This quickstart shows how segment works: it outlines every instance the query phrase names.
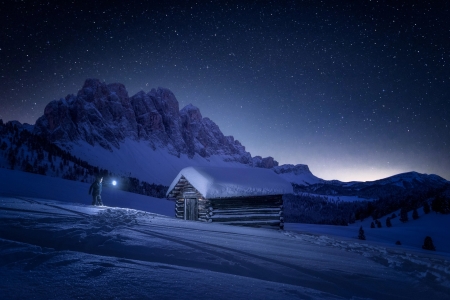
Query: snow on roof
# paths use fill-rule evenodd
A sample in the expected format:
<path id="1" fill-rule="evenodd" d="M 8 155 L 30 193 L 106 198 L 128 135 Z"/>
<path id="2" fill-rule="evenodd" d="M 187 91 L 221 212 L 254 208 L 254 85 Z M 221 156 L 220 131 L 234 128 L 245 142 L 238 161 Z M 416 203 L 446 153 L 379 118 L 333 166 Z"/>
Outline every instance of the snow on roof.
<path id="1" fill-rule="evenodd" d="M 182 176 L 199 192 L 206 198 L 223 198 L 249 196 L 276 195 L 293 193 L 293 189 L 291 184 L 282 178 L 276 175 L 272 170 L 259 168 L 237 168 L 215 167 L 200 167 L 196 166 L 182 169 L 173 181 L 168 190 L 167 195 L 172 191 Z"/>

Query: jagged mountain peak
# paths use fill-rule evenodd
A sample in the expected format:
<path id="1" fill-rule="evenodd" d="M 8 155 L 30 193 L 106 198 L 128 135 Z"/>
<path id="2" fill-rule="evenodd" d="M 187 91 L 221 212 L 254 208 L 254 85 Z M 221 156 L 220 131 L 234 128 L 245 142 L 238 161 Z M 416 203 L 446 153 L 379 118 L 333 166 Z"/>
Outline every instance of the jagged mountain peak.
<path id="1" fill-rule="evenodd" d="M 140 148 L 145 144 L 144 150 L 138 151 L 161 151 L 171 154 L 178 159 L 184 155 L 191 159 L 199 157 L 209 162 L 213 158 L 222 161 L 244 165 L 270 168 L 279 164 L 271 157 L 267 158 L 253 157 L 246 151 L 244 146 L 232 136 L 224 136 L 217 124 L 207 117 L 203 117 L 198 107 L 190 104 L 180 110 L 178 101 L 173 93 L 169 89 L 160 87 L 151 89 L 148 93 L 141 91 L 130 97 L 124 85 L 120 83 L 107 84 L 97 79 L 87 79 L 76 95 L 69 95 L 62 99 L 51 101 L 46 107 L 43 115 L 35 122 L 34 133 L 38 134 L 68 150 L 79 149 L 81 155 L 86 161 L 90 161 L 86 145 L 96 148 L 100 148 L 112 152 L 118 152 L 122 148 L 131 148 L 126 144 L 130 141 L 140 144 Z M 123 156 L 139 156 L 133 152 Z M 200 161 L 191 160 L 192 164 L 197 165 Z M 125 167 L 130 173 L 131 169 Z"/>
<path id="2" fill-rule="evenodd" d="M 188 115 L 190 121 L 195 121 L 200 122 L 203 118 L 199 108 L 191 104 L 189 104 L 184 107 L 184 108 L 180 110 L 180 114 L 183 115 Z"/>
<path id="3" fill-rule="evenodd" d="M 286 164 L 276 168 L 275 172 L 280 174 L 287 173 L 293 173 L 296 175 L 303 174 L 307 173 L 308 174 L 312 172 L 309 169 L 308 165 L 302 164 L 295 164 L 297 165 L 290 164 Z"/>
<path id="4" fill-rule="evenodd" d="M 297 165 L 289 164 L 284 164 L 286 165 L 277 166 L 273 168 L 276 173 L 290 182 L 300 185 L 308 185 L 315 184 L 323 182 L 323 180 L 313 175 L 310 170 L 308 166 L 303 164 L 295 164 Z"/>
<path id="5" fill-rule="evenodd" d="M 82 88 L 78 93 L 77 96 L 82 98 L 88 102 L 92 102 L 95 100 L 101 100 L 105 99 L 109 101 L 120 101 L 125 103 L 129 100 L 128 93 L 124 85 L 120 83 L 115 83 L 107 84 L 97 79 L 87 79 L 84 84 Z"/>

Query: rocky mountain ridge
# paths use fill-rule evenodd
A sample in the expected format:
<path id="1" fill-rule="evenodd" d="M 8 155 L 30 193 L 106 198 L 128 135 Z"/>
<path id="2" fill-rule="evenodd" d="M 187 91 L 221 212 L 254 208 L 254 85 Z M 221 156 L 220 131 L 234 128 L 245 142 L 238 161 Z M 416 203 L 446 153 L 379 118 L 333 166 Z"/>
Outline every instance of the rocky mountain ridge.
<path id="1" fill-rule="evenodd" d="M 423 174 L 416 172 L 406 172 L 378 180 L 365 182 L 341 182 L 336 180 L 330 181 L 323 180 L 313 184 L 307 184 L 303 185 L 295 184 L 294 187 L 295 192 L 299 194 L 303 193 L 327 196 L 356 196 L 365 199 L 376 199 L 382 197 L 386 197 L 408 193 L 425 193 L 432 189 L 441 189 L 449 186 L 450 182 L 439 176 L 432 174 Z"/>
<path id="2" fill-rule="evenodd" d="M 147 93 L 141 91 L 130 98 L 124 85 L 119 83 L 107 84 L 97 79 L 87 79 L 82 88 L 76 95 L 69 95 L 59 100 L 51 101 L 44 110 L 44 115 L 39 118 L 34 126 L 26 126 L 27 129 L 93 165 L 121 174 L 168 186 L 175 175 L 184 167 L 192 165 L 213 165 L 268 168 L 297 186 L 296 190 L 300 193 L 313 193 L 323 195 L 364 195 L 370 198 L 381 190 L 386 191 L 415 187 L 424 180 L 418 180 L 416 176 L 409 176 L 409 180 L 404 180 L 403 176 L 395 176 L 371 182 L 354 182 L 344 183 L 336 180 L 332 181 L 323 180 L 313 175 L 307 165 L 280 165 L 273 157 L 263 158 L 259 156 L 252 157 L 242 144 L 231 136 L 224 136 L 220 129 L 212 120 L 203 116 L 198 108 L 190 104 L 180 110 L 178 101 L 170 90 L 163 88 L 153 89 Z M 421 174 L 423 179 L 433 177 L 434 183 L 427 179 L 422 185 L 441 185 L 445 180 L 435 175 Z"/>
<path id="3" fill-rule="evenodd" d="M 130 98 L 124 85 L 119 83 L 107 84 L 96 79 L 87 79 L 79 93 L 49 103 L 44 110 L 44 115 L 37 120 L 33 132 L 42 136 L 54 143 L 62 145 L 84 141 L 93 146 L 98 145 L 107 150 L 119 149 L 123 141 L 128 138 L 136 141 L 147 141 L 152 148 L 166 148 L 169 153 L 178 157 L 182 154 L 186 154 L 190 158 L 197 154 L 201 157 L 207 158 L 213 155 L 222 155 L 228 160 L 251 166 L 270 168 L 279 165 L 272 157 L 262 158 L 257 156 L 253 159 L 249 152 L 245 151 L 245 147 L 232 136 L 224 136 L 217 125 L 211 120 L 202 116 L 198 108 L 190 104 L 180 110 L 178 101 L 175 96 L 170 90 L 162 88 L 154 89 L 147 93 L 141 91 Z"/>

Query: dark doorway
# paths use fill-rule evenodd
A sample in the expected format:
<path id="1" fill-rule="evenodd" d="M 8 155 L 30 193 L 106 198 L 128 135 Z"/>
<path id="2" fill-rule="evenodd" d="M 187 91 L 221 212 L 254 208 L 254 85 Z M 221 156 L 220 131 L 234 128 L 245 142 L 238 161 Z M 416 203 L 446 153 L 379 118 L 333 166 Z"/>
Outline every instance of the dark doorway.
<path id="1" fill-rule="evenodd" d="M 198 205 L 197 198 L 185 198 L 185 220 L 195 220 L 199 219 L 197 217 Z"/>

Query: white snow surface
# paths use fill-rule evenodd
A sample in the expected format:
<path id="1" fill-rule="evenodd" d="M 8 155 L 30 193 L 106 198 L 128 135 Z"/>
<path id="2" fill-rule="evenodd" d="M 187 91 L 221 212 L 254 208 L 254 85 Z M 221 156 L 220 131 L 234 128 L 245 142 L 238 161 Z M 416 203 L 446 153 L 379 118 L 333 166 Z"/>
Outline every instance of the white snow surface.
<path id="1" fill-rule="evenodd" d="M 150 183 L 160 184 L 168 186 L 182 169 L 193 165 L 198 166 L 208 166 L 249 167 L 238 162 L 224 161 L 225 156 L 213 156 L 206 159 L 196 154 L 192 159 L 182 153 L 178 157 L 169 153 L 166 148 L 155 148 L 154 151 L 148 141 L 135 141 L 127 138 L 124 142 L 120 143 L 120 149 L 115 148 L 111 151 L 105 149 L 97 145 L 94 147 L 83 141 L 78 141 L 77 144 L 71 144 L 70 153 L 79 158 L 90 163 L 92 165 L 109 170 L 119 175 L 131 176 Z"/>
<path id="2" fill-rule="evenodd" d="M 168 190 L 167 195 L 171 192 L 182 176 L 207 199 L 218 198 L 225 198 L 245 196 L 280 195 L 293 193 L 292 185 L 287 181 L 278 176 L 271 170 L 259 168 L 237 168 L 215 167 L 203 167 L 193 166 L 182 169 L 172 182 Z"/>
<path id="3" fill-rule="evenodd" d="M 56 177 L 45 176 L 0 168 L 0 195 L 5 195 L 33 197 L 77 203 L 88 205 L 92 203 L 92 198 L 88 193 L 91 183 L 85 183 L 74 181 L 66 180 Z M 172 201 L 130 193 L 119 190 L 114 187 L 103 184 L 102 198 L 105 205 L 112 206 L 130 208 L 153 212 L 169 216 L 174 216 L 175 205 Z"/>
<path id="4" fill-rule="evenodd" d="M 400 224 L 393 220 L 393 228 L 369 229 L 369 220 L 346 227 L 299 224 L 286 224 L 286 230 L 253 228 L 179 220 L 174 218 L 174 203 L 164 199 L 156 199 L 105 188 L 102 194 L 106 207 L 88 206 L 91 200 L 87 193 L 89 184 L 14 171 L 0 169 L 0 286 L 0 299 L 312 299 L 450 299 L 450 249 L 448 239 L 449 215 L 421 214 L 419 219 Z M 420 249 L 424 234 L 432 235 L 437 252 Z M 367 239 L 363 241 L 356 239 L 359 226 L 363 226 Z M 401 247 L 393 244 L 397 238 L 402 241 Z"/>

